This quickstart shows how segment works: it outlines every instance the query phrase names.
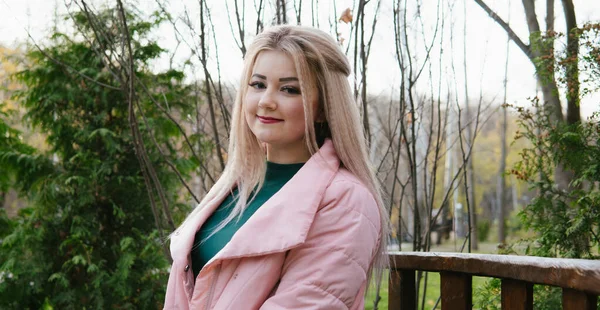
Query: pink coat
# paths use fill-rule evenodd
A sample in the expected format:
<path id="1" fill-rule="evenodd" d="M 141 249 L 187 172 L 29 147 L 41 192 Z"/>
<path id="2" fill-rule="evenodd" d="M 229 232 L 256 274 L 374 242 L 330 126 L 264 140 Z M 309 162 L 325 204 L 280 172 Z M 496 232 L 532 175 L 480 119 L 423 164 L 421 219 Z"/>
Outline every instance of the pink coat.
<path id="1" fill-rule="evenodd" d="M 190 253 L 195 233 L 225 197 L 212 201 L 172 237 L 170 247 L 173 260 L 165 300 L 164 309 L 322 309 L 363 309 L 368 270 L 372 263 L 380 237 L 380 215 L 374 197 L 355 176 L 341 166 L 333 145 L 329 139 L 324 145 L 283 188 L 268 200 L 238 231 L 224 248 L 203 267 L 194 284 Z"/>

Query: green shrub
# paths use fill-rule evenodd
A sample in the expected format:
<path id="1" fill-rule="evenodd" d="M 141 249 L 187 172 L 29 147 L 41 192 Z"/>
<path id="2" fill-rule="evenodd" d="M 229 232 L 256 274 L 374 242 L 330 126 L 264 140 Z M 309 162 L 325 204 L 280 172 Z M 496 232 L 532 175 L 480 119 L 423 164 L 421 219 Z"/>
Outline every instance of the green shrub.
<path id="1" fill-rule="evenodd" d="M 121 39 L 118 11 L 108 9 L 93 16 L 93 25 L 83 12 L 74 13 L 73 28 L 82 31 L 70 37 L 62 33 L 55 33 L 48 48 L 28 52 L 26 68 L 15 77 L 26 87 L 14 98 L 27 109 L 25 121 L 40 128 L 48 137 L 49 153 L 42 153 L 31 148 L 16 147 L 0 148 L 0 165 L 11 168 L 10 182 L 29 202 L 15 219 L 8 219 L 0 212 L 0 309 L 156 309 L 162 306 L 169 265 L 169 260 L 163 236 L 173 229 L 166 216 L 166 210 L 152 210 L 151 206 L 156 194 L 146 187 L 134 146 L 134 139 L 129 118 L 126 88 L 117 74 L 113 75 L 105 65 L 105 57 L 118 57 L 112 52 L 120 50 Z M 169 98 L 169 108 L 183 114 L 192 92 L 183 84 L 183 73 L 172 70 L 158 74 L 148 73 L 148 63 L 160 55 L 162 49 L 148 37 L 148 32 L 159 24 L 161 18 L 157 15 L 145 20 L 128 13 L 129 28 L 131 32 L 136 78 L 147 86 L 151 93 L 137 93 L 138 112 L 143 111 L 147 126 L 141 121 L 142 142 L 147 150 L 147 160 L 156 170 L 158 181 L 165 190 L 166 199 L 173 207 L 179 198 L 177 177 L 168 167 L 149 135 L 153 134 L 167 156 L 180 165 L 184 178 L 195 166 L 178 147 L 181 138 L 171 122 L 154 104 L 151 97 Z M 89 40 L 99 28 L 107 41 Z M 173 214 L 176 219 L 188 210 L 179 208 L 181 214 Z"/>
<path id="2" fill-rule="evenodd" d="M 518 215 L 520 222 L 510 220 L 509 229 L 518 231 L 521 227 L 532 234 L 507 247 L 507 251 L 513 251 L 514 245 L 525 246 L 525 254 L 535 256 L 598 259 L 600 251 L 600 189 L 597 185 L 600 180 L 600 111 L 585 121 L 569 124 L 551 121 L 551 112 L 534 97 L 532 109 L 518 108 L 519 116 L 519 130 L 515 139 L 527 139 L 531 146 L 520 153 L 521 159 L 511 172 L 519 179 L 527 182 L 536 195 L 532 200 Z M 598 76 L 600 65 L 600 47 L 597 40 L 600 36 L 600 23 L 586 26 L 577 31 L 582 43 L 587 47 L 580 59 L 579 67 L 592 76 Z M 561 289 L 553 287 L 536 285 L 534 289 L 534 309 L 559 309 L 561 302 Z M 488 283 L 475 300 L 475 307 L 483 309 L 499 309 L 499 280 L 493 280 Z M 565 173 L 559 176 L 564 180 L 569 180 L 568 188 L 561 188 L 556 181 L 556 167 L 561 167 Z M 584 80 L 588 84 L 582 94 L 588 94 L 599 89 L 596 79 Z M 574 59 L 565 59 L 558 67 L 565 70 Z M 568 82 L 562 77 L 559 81 Z M 564 75 L 565 71 L 558 71 Z"/>
<path id="3" fill-rule="evenodd" d="M 491 226 L 491 222 L 488 220 L 483 219 L 485 220 L 479 220 L 477 224 L 477 235 L 478 241 L 483 242 L 487 241 L 490 233 Z"/>

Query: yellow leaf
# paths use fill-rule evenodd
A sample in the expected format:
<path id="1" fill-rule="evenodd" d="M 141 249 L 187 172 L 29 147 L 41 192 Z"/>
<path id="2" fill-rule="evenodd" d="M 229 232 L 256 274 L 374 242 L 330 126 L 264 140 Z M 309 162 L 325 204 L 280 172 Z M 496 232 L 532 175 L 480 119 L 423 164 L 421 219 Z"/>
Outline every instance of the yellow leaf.
<path id="1" fill-rule="evenodd" d="M 350 8 L 348 8 L 344 10 L 339 20 L 339 21 L 343 22 L 347 24 L 347 23 L 351 23 L 353 21 L 353 17 L 352 12 Z"/>

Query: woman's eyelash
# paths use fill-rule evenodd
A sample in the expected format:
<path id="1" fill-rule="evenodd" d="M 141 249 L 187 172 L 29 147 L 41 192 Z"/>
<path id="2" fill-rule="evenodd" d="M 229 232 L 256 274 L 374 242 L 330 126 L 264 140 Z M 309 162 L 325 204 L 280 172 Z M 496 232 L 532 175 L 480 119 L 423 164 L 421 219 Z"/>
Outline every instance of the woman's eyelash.
<path id="1" fill-rule="evenodd" d="M 281 88 L 281 90 L 289 94 L 295 94 L 293 95 L 300 94 L 301 94 L 301 92 L 298 88 L 290 86 L 285 86 Z M 256 81 L 248 84 L 250 87 L 255 88 L 264 88 L 265 86 L 266 85 L 262 82 Z"/>
<path id="2" fill-rule="evenodd" d="M 255 81 L 256 82 L 252 82 L 248 84 L 251 87 L 255 88 L 259 87 L 263 87 L 265 85 L 261 82 Z"/>
<path id="3" fill-rule="evenodd" d="M 300 90 L 294 87 L 286 86 L 288 87 L 283 87 L 282 89 L 288 93 L 291 94 L 300 94 Z"/>

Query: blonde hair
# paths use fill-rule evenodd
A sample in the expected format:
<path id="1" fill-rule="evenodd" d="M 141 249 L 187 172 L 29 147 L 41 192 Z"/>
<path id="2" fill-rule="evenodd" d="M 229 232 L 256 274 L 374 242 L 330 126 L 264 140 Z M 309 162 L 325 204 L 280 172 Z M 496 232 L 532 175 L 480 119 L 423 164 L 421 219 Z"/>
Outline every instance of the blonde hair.
<path id="1" fill-rule="evenodd" d="M 284 25 L 267 28 L 254 39 L 246 54 L 239 88 L 233 109 L 227 163 L 222 175 L 196 208 L 187 218 L 192 217 L 213 199 L 227 195 L 234 186 L 238 187 L 238 200 L 231 213 L 215 230 L 216 232 L 242 213 L 248 203 L 254 189 L 258 190 L 263 186 L 266 167 L 263 146 L 251 131 L 246 122 L 243 104 L 243 100 L 247 90 L 256 58 L 261 51 L 272 50 L 284 52 L 292 58 L 297 72 L 303 101 L 305 117 L 305 140 L 311 154 L 315 154 L 319 149 L 318 136 L 326 135 L 331 139 L 342 166 L 351 172 L 370 190 L 378 205 L 381 219 L 381 236 L 375 256 L 375 268 L 378 277 L 389 264 L 386 252 L 389 224 L 388 213 L 382 200 L 381 188 L 369 161 L 366 142 L 359 113 L 359 108 L 353 97 L 348 78 L 351 73 L 350 66 L 346 57 L 332 37 L 323 31 L 308 27 Z M 313 113 L 308 98 L 308 90 L 314 85 L 318 89 L 320 114 L 324 116 L 326 132 L 316 132 Z M 366 275 L 370 281 L 373 272 L 371 268 Z"/>

